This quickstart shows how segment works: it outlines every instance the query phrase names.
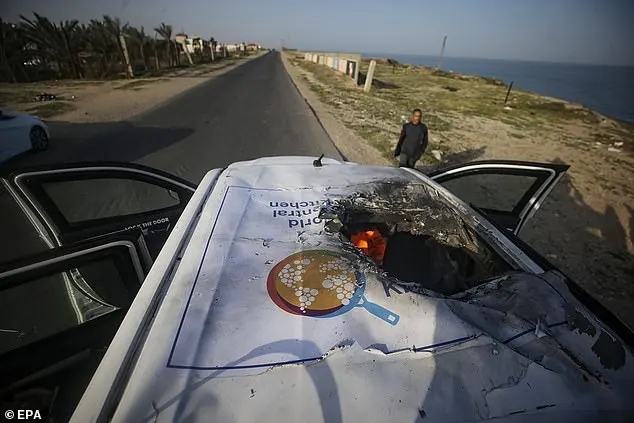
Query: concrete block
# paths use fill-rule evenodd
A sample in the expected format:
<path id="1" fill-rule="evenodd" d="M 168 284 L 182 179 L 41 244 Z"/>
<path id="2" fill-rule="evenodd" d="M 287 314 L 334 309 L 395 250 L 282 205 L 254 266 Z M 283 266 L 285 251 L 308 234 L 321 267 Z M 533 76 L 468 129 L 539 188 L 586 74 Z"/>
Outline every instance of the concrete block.
<path id="1" fill-rule="evenodd" d="M 372 60 L 370 63 L 368 71 L 365 82 L 364 89 L 365 92 L 369 92 L 371 88 L 372 84 L 373 77 L 375 70 L 376 65 L 376 61 Z"/>

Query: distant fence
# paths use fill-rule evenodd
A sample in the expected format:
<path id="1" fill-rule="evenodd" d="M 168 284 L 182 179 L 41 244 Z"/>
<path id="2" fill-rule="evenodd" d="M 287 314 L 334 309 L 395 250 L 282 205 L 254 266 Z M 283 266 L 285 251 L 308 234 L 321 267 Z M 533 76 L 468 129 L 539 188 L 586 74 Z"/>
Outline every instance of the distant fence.
<path id="1" fill-rule="evenodd" d="M 352 78 L 357 85 L 358 83 L 359 69 L 360 67 L 362 56 L 357 54 L 337 53 L 313 53 L 307 52 L 304 56 L 304 60 L 313 62 L 321 65 L 325 65 Z"/>

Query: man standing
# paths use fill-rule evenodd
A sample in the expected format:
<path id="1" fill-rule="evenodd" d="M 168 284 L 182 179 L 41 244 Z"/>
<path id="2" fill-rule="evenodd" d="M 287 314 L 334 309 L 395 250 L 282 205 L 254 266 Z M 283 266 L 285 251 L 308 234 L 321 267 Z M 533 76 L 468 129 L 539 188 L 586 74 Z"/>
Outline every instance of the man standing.
<path id="1" fill-rule="evenodd" d="M 411 121 L 403 125 L 401 133 L 394 154 L 395 157 L 400 157 L 399 167 L 403 167 L 414 168 L 416 163 L 425 151 L 428 144 L 428 128 L 421 120 L 422 113 L 420 109 L 413 110 Z"/>

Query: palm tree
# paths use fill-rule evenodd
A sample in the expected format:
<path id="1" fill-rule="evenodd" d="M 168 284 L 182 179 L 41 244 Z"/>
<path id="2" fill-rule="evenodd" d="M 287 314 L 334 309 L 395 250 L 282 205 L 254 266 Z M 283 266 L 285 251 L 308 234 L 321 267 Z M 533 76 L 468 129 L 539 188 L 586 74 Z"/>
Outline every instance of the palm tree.
<path id="1" fill-rule="evenodd" d="M 123 35 L 128 29 L 129 25 L 127 24 L 122 26 L 119 18 L 112 18 L 105 14 L 103 18 L 105 28 L 111 35 L 118 46 L 123 63 L 126 65 L 126 74 L 128 78 L 132 78 L 134 76 L 129 58 L 127 54 L 127 47 Z"/>
<path id="2" fill-rule="evenodd" d="M 173 29 L 171 25 L 167 25 L 162 22 L 160 26 L 154 29 L 162 38 L 166 40 L 167 44 L 167 49 L 168 63 L 170 67 L 173 64 L 171 50 L 171 41 Z"/>
<path id="3" fill-rule="evenodd" d="M 26 40 L 34 44 L 37 48 L 38 53 L 42 55 L 44 60 L 49 60 L 57 63 L 59 77 L 64 77 L 69 75 L 76 78 L 81 78 L 83 74 L 78 56 L 78 51 L 81 35 L 79 32 L 80 27 L 77 20 L 66 21 L 60 22 L 59 26 L 53 23 L 46 18 L 34 13 L 34 19 L 30 20 L 21 15 L 22 26 Z"/>
<path id="4" fill-rule="evenodd" d="M 120 19 L 106 15 L 101 19 L 94 19 L 86 24 L 81 24 L 76 20 L 69 20 L 54 22 L 34 12 L 32 17 L 27 18 L 22 16 L 19 24 L 11 24 L 0 19 L 0 80 L 13 82 L 51 78 L 83 78 L 87 76 L 103 78 L 116 73 L 123 61 L 126 66 L 127 77 L 133 77 L 130 55 L 143 62 L 145 69 L 149 68 L 148 64 L 147 49 L 154 45 L 156 68 L 158 69 L 159 56 L 156 52 L 158 43 L 147 36 L 143 27 L 139 29 L 121 23 Z M 155 29 L 158 38 L 165 40 L 169 65 L 174 65 L 176 58 L 172 30 L 172 26 L 161 23 L 160 27 Z M 128 53 L 128 44 L 131 49 Z"/>
<path id="5" fill-rule="evenodd" d="M 131 42 L 137 50 L 139 54 L 139 58 L 142 60 L 145 71 L 148 68 L 145 53 L 145 47 L 147 43 L 147 37 L 144 31 L 144 26 L 140 30 L 134 27 L 128 27 L 126 31 L 126 36 Z"/>
<path id="6" fill-rule="evenodd" d="M 116 43 L 111 34 L 102 21 L 92 19 L 85 30 L 85 52 L 90 58 L 98 60 L 98 69 L 99 67 L 98 77 L 102 78 L 111 73 L 121 53 L 117 41 Z"/>
<path id="7" fill-rule="evenodd" d="M 5 22 L 0 17 L 0 79 L 12 82 L 17 82 L 17 73 L 19 69 L 26 78 L 26 73 L 24 67 L 24 63 L 23 44 L 20 39 L 19 35 L 19 29 L 14 25 L 9 24 Z"/>
<path id="8" fill-rule="evenodd" d="M 73 74 L 75 78 L 83 78 L 84 76 L 79 57 L 79 48 L 81 41 L 81 28 L 77 20 L 67 21 L 60 22 L 59 29 L 64 52 Z"/>

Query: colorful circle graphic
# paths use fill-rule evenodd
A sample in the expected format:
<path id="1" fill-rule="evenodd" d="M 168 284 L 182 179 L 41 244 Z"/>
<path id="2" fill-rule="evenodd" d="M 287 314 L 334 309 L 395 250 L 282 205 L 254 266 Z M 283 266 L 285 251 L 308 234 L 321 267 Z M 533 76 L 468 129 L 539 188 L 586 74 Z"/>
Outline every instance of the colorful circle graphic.
<path id="1" fill-rule="evenodd" d="M 267 289 L 270 297 L 277 306 L 289 313 L 302 316 L 319 317 L 333 317 L 346 312 L 357 306 L 365 308 L 373 314 L 394 326 L 398 321 L 398 316 L 382 307 L 367 301 L 363 295 L 365 287 L 365 278 L 352 261 L 335 252 L 326 250 L 310 250 L 300 252 L 292 255 L 279 262 L 271 271 L 267 279 Z"/>

